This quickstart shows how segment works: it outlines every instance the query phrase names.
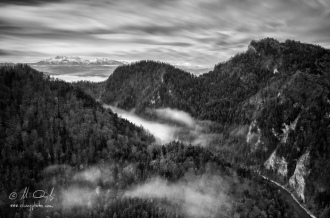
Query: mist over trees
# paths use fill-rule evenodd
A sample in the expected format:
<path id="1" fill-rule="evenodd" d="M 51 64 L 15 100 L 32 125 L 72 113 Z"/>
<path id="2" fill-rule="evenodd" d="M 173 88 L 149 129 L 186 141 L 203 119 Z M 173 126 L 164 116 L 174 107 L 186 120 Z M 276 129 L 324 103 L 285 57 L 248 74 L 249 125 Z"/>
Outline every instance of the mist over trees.
<path id="1" fill-rule="evenodd" d="M 1 217 L 153 217 L 190 217 L 195 215 L 187 212 L 184 202 L 163 198 L 136 196 L 129 197 L 125 193 L 140 184 L 146 184 L 154 178 L 161 178 L 171 186 L 189 187 L 189 180 L 202 181 L 201 178 L 211 178 L 215 176 L 222 179 L 208 187 L 202 186 L 190 189 L 199 196 L 209 197 L 205 191 L 226 184 L 226 188 L 219 193 L 229 199 L 225 202 L 210 201 L 218 208 L 207 207 L 201 215 L 205 217 L 216 216 L 224 217 L 261 216 L 292 217 L 294 212 L 272 185 L 243 169 L 237 171 L 213 152 L 207 148 L 174 142 L 161 146 L 153 146 L 154 138 L 142 129 L 120 118 L 110 110 L 105 109 L 91 97 L 75 86 L 59 80 L 55 80 L 38 72 L 26 65 L 0 67 L 1 97 L 1 129 L 0 133 L 1 151 L 0 190 L 2 203 L 0 209 Z M 9 205 L 33 203 L 33 199 L 8 199 L 12 192 L 17 192 L 20 197 L 25 187 L 32 193 L 37 190 L 45 190 L 49 197 L 53 188 L 55 195 L 50 208 L 35 208 L 31 211 L 27 208 L 14 208 Z M 42 198 L 41 203 L 47 203 Z"/>
<path id="2" fill-rule="evenodd" d="M 280 42 L 270 37 L 259 41 L 251 41 L 247 51 L 236 55 L 227 61 L 216 65 L 213 70 L 197 77 L 165 63 L 150 61 L 143 61 L 117 68 L 106 82 L 104 91 L 101 95 L 101 100 L 109 104 L 116 103 L 119 107 L 129 110 L 134 108 L 137 113 L 154 120 L 154 115 L 148 113 L 148 108 L 174 108 L 187 112 L 197 119 L 213 121 L 218 124 L 214 128 L 214 132 L 220 133 L 224 136 L 215 146 L 223 158 L 232 163 L 253 166 L 263 170 L 264 164 L 275 150 L 278 157 L 285 158 L 287 165 L 287 176 L 276 175 L 279 173 L 269 171 L 268 174 L 273 174 L 272 178 L 284 184 L 288 183 L 295 170 L 299 158 L 304 154 L 310 154 L 310 162 L 307 167 L 311 170 L 306 182 L 306 189 L 307 203 L 317 214 L 322 212 L 327 206 L 330 198 L 329 174 L 328 161 L 330 153 L 329 146 L 329 131 L 330 67 L 330 51 L 322 47 L 291 40 Z M 249 133 L 255 140 L 246 140 Z M 243 131 L 239 134 L 232 134 L 238 129 Z M 295 123 L 294 131 L 289 126 Z"/>
<path id="3" fill-rule="evenodd" d="M 198 77 L 165 63 L 150 61 L 143 61 L 118 67 L 105 83 L 78 82 L 72 84 L 50 78 L 26 65 L 0 65 L 0 143 L 1 147 L 0 172 L 0 217 L 206 217 L 298 217 L 276 186 L 260 177 L 259 172 L 283 184 L 287 184 L 295 170 L 299 159 L 306 153 L 310 154 L 305 193 L 307 206 L 318 216 L 327 218 L 329 211 L 329 143 L 330 51 L 321 47 L 288 40 L 282 43 L 269 38 L 259 41 L 252 41 L 247 52 L 236 55 L 226 62 L 217 64 L 213 70 Z M 170 108 L 190 114 L 194 119 L 209 122 L 208 132 L 217 136 L 207 147 L 175 141 L 162 145 L 157 144 L 154 137 L 144 129 L 125 120 L 109 109 L 105 109 L 99 101 L 115 105 L 126 110 L 135 109 L 136 113 L 147 119 L 157 120 L 157 112 Z M 9 207 L 13 204 L 33 203 L 33 199 L 7 198 L 14 192 L 21 196 L 27 186 L 32 194 L 36 190 L 45 190 L 48 197 L 53 187 L 56 195 L 49 208 L 35 208 L 31 211 L 27 208 Z M 287 162 L 287 173 L 282 177 L 275 168 L 266 169 L 265 163 L 273 153 Z M 205 199 L 211 204 L 204 204 L 197 199 Z M 41 204 L 47 203 L 42 199 Z"/>

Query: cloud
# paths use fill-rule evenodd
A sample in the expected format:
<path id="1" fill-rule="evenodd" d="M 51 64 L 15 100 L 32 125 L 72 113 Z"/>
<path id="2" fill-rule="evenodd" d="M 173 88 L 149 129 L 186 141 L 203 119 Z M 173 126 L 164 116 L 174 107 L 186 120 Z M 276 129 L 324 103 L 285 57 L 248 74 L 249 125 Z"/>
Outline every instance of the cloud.
<path id="1" fill-rule="evenodd" d="M 195 123 L 194 119 L 187 113 L 183 111 L 178 110 L 169 108 L 159 108 L 161 109 L 156 109 L 154 110 L 158 116 L 162 118 L 167 119 L 181 123 L 186 125 L 190 127 L 194 125 Z"/>
<path id="2" fill-rule="evenodd" d="M 43 171 L 44 177 L 44 184 L 48 184 L 45 186 L 51 186 L 51 188 L 54 188 L 54 194 L 56 201 L 51 202 L 51 205 L 56 208 L 67 209 L 78 206 L 79 207 L 85 207 L 92 208 L 99 199 L 99 197 L 109 197 L 111 189 L 102 189 L 99 185 L 100 183 L 109 185 L 114 183 L 113 170 L 114 164 L 109 162 L 108 163 L 100 164 L 84 168 L 84 166 L 79 166 L 80 170 L 75 169 L 68 165 L 54 165 L 46 167 Z M 64 180 L 67 181 L 66 185 L 62 185 Z"/>
<path id="3" fill-rule="evenodd" d="M 65 208 L 70 208 L 76 206 L 92 207 L 95 201 L 97 195 L 96 194 L 96 190 L 92 190 L 87 188 L 75 187 L 71 187 L 61 191 L 62 206 L 65 210 Z"/>
<path id="4" fill-rule="evenodd" d="M 214 142 L 220 141 L 218 140 L 222 138 L 222 135 L 211 131 L 211 126 L 215 124 L 210 121 L 204 121 L 196 120 L 187 113 L 176 109 L 167 108 L 157 109 L 148 109 L 147 112 L 150 113 L 155 113 L 160 120 L 148 120 L 141 117 L 136 114 L 132 111 L 131 112 L 123 110 L 119 108 L 109 105 L 103 104 L 104 108 L 109 108 L 116 113 L 121 117 L 129 121 L 138 126 L 141 126 L 156 138 L 156 144 L 160 145 L 168 143 L 174 141 L 179 141 L 185 144 L 190 144 L 196 146 L 212 146 Z M 174 124 L 173 121 L 176 123 L 178 124 Z"/>
<path id="5" fill-rule="evenodd" d="M 0 4 L 9 4 L 26 5 L 30 5 L 43 4 L 53 2 L 60 2 L 63 0 L 0 0 Z"/>
<path id="6" fill-rule="evenodd" d="M 138 185 L 134 184 L 133 186 L 122 191 L 123 197 L 132 198 L 166 199 L 173 204 L 180 207 L 182 211 L 190 217 L 214 217 L 219 214 L 219 208 L 226 208 L 230 211 L 233 201 L 228 194 L 230 183 L 224 178 L 219 176 L 206 174 L 197 176 L 189 173 L 184 176 L 182 181 L 171 183 L 158 177 L 150 178 L 150 180 Z M 114 169 L 114 164 L 107 163 L 103 165 L 95 165 L 81 170 L 77 172 L 67 165 L 55 165 L 47 167 L 43 172 L 48 180 L 43 184 L 53 185 L 56 201 L 50 202 L 54 208 L 66 210 L 75 207 L 86 207 L 90 209 L 96 206 L 100 199 L 109 199 L 115 196 L 116 191 L 112 189 L 110 184 L 114 183 L 113 177 L 111 173 Z M 127 164 L 123 169 L 123 175 L 128 174 L 134 175 L 134 164 Z M 62 186 L 64 178 L 67 182 L 65 186 Z M 100 183 L 107 184 L 101 188 Z"/>
<path id="7" fill-rule="evenodd" d="M 212 145 L 212 142 L 215 141 L 216 141 L 221 138 L 221 135 L 214 133 L 209 133 L 211 134 L 206 133 L 202 133 L 196 132 L 196 137 L 191 143 L 191 144 L 196 146 L 197 145 L 206 147 Z"/>
<path id="8" fill-rule="evenodd" d="M 58 1 L 54 0 L 44 1 L 35 0 L 23 1 L 18 0 L 14 1 L 1 1 L 0 14 L 0 46 L 3 51 L 13 51 L 22 52 L 22 55 L 13 55 L 13 61 L 18 60 L 27 55 L 34 59 L 38 54 L 46 56 L 67 55 L 81 55 L 90 56 L 96 53 L 101 53 L 114 59 L 151 59 L 169 62 L 178 61 L 213 66 L 217 63 L 229 59 L 232 55 L 245 50 L 252 39 L 256 40 L 266 37 L 273 37 L 281 41 L 288 39 L 294 39 L 304 42 L 320 44 L 329 48 L 330 44 L 329 34 L 330 28 L 329 16 L 330 12 L 330 2 L 326 0 L 282 0 L 274 1 L 252 0 L 237 1 L 229 0 L 174 0 L 168 1 L 144 0 L 140 1 L 128 0 L 102 0 L 96 1 L 78 0 Z"/>
<path id="9" fill-rule="evenodd" d="M 132 112 L 130 112 L 117 108 L 116 107 L 104 104 L 103 106 L 106 108 L 109 108 L 116 113 L 121 117 L 128 120 L 129 121 L 138 126 L 141 126 L 155 137 L 158 144 L 163 144 L 168 143 L 174 140 L 175 135 L 174 134 L 176 130 L 173 126 L 167 124 L 161 123 L 154 121 L 149 121 L 140 117 Z"/>
<path id="10" fill-rule="evenodd" d="M 45 173 L 51 173 L 49 174 L 61 171 L 65 171 L 65 172 L 73 170 L 71 169 L 73 168 L 69 165 L 63 164 L 60 165 L 56 164 L 57 165 L 52 165 L 47 167 L 42 171 Z"/>
<path id="11" fill-rule="evenodd" d="M 202 177 L 191 178 L 186 182 L 170 183 L 165 180 L 158 178 L 154 178 L 144 184 L 138 186 L 126 192 L 123 196 L 130 197 L 166 199 L 173 203 L 180 205 L 184 212 L 190 217 L 215 217 L 217 214 L 221 206 L 231 207 L 230 197 L 226 194 L 227 184 L 221 177 L 215 176 L 200 176 Z"/>
<path id="12" fill-rule="evenodd" d="M 51 75 L 52 78 L 63 80 L 67 82 L 72 82 L 83 81 L 100 82 L 104 81 L 108 78 L 104 77 L 94 76 L 83 76 L 67 75 Z"/>
<path id="13" fill-rule="evenodd" d="M 89 169 L 84 171 L 77 174 L 72 178 L 75 180 L 81 180 L 90 182 L 94 183 L 100 179 L 101 177 L 101 170 L 97 168 L 91 168 Z"/>
<path id="14" fill-rule="evenodd" d="M 0 56 L 7 56 L 13 54 L 11 52 L 4 50 L 0 49 Z"/>

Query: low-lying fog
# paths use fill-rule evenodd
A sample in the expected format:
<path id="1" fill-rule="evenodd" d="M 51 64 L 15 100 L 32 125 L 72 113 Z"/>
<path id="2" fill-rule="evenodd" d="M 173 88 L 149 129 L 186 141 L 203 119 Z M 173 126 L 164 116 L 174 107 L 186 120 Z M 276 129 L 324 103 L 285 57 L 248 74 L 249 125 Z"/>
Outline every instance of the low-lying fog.
<path id="1" fill-rule="evenodd" d="M 187 173 L 182 181 L 170 182 L 163 178 L 156 176 L 150 178 L 142 183 L 133 185 L 124 189 L 120 192 L 123 198 L 165 199 L 179 206 L 184 213 L 189 217 L 214 217 L 221 210 L 229 210 L 232 206 L 233 200 L 229 194 L 230 184 L 228 177 L 224 177 L 210 174 L 199 175 L 195 175 Z M 114 180 L 113 172 L 114 164 L 106 164 L 102 167 L 100 164 L 77 171 L 69 165 L 53 165 L 46 168 L 43 173 L 48 179 L 44 184 L 57 184 L 54 196 L 56 197 L 57 201 L 51 203 L 56 208 L 60 208 L 63 210 L 80 207 L 97 208 L 101 198 L 110 199 L 117 192 L 111 187 L 102 187 L 98 185 L 101 183 L 106 183 Z M 68 185 L 64 186 L 60 185 L 60 180 L 65 179 L 72 182 Z"/>
<path id="2" fill-rule="evenodd" d="M 141 126 L 155 137 L 157 144 L 165 144 L 175 140 L 188 144 L 205 146 L 209 144 L 214 140 L 220 136 L 214 133 L 210 133 L 210 126 L 213 124 L 209 121 L 202 121 L 196 120 L 187 113 L 179 110 L 168 108 L 154 109 L 150 109 L 149 113 L 150 112 L 156 114 L 159 120 L 148 120 L 139 116 L 132 111 L 126 111 L 116 107 L 109 105 L 104 104 L 104 108 L 109 108 L 123 118 L 138 126 Z"/>
<path id="3" fill-rule="evenodd" d="M 113 72 L 118 66 L 119 65 L 99 65 L 89 66 L 81 65 L 83 66 L 77 65 L 30 65 L 37 70 L 45 73 L 45 74 L 55 78 L 61 79 L 65 81 L 70 82 L 84 80 L 95 82 L 105 81 Z"/>
<path id="4" fill-rule="evenodd" d="M 170 182 L 164 178 L 154 175 L 143 182 L 138 184 L 134 184 L 120 191 L 123 198 L 140 198 L 152 200 L 155 199 L 165 199 L 178 206 L 183 213 L 188 217 L 216 217 L 220 212 L 223 213 L 230 210 L 233 204 L 233 199 L 229 194 L 230 180 L 226 177 L 208 173 L 201 175 L 197 175 L 187 172 L 180 181 Z M 111 199 L 118 191 L 111 187 L 102 187 L 98 184 L 114 183 L 115 177 L 113 173 L 117 167 L 116 163 L 109 161 L 110 162 L 87 166 L 80 166 L 79 170 L 68 165 L 55 165 L 47 167 L 43 172 L 45 176 L 45 184 L 59 184 L 64 178 L 73 183 L 65 186 L 58 185 L 56 192 L 58 200 L 53 206 L 63 210 L 80 207 L 96 208 L 99 204 L 100 199 Z M 174 140 L 178 140 L 188 144 L 206 146 L 213 140 L 220 136 L 210 132 L 211 122 L 196 120 L 187 113 L 179 110 L 169 108 L 153 109 L 148 110 L 157 116 L 157 120 L 148 120 L 139 116 L 132 111 L 126 111 L 113 106 L 104 104 L 103 106 L 112 110 L 121 117 L 143 128 L 155 136 L 157 144 L 162 144 L 170 142 Z M 133 169 L 134 164 L 126 163 L 121 175 L 134 173 Z"/>
<path id="5" fill-rule="evenodd" d="M 119 65 L 94 65 L 90 66 L 82 65 L 30 65 L 37 70 L 45 73 L 45 74 L 55 78 L 61 79 L 67 82 L 71 82 L 83 80 L 94 82 L 98 82 L 105 81 L 114 71 Z M 205 67 L 186 66 L 182 66 L 176 65 L 176 67 L 196 75 L 200 75 L 207 72 L 211 70 L 211 68 Z"/>

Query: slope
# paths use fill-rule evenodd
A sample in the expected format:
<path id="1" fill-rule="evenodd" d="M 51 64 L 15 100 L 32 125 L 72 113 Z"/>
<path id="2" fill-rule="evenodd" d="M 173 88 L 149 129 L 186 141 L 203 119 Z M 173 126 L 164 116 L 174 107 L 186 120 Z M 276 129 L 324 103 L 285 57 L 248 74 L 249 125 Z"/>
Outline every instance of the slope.
<path id="1" fill-rule="evenodd" d="M 196 118 L 214 121 L 224 126 L 220 131 L 224 136 L 217 149 L 224 158 L 233 163 L 251 166 L 278 181 L 289 186 L 295 192 L 297 196 L 318 214 L 322 212 L 324 208 L 329 207 L 330 194 L 329 165 L 330 150 L 327 145 L 329 144 L 330 108 L 330 51 L 317 45 L 307 44 L 291 40 L 280 42 L 274 39 L 268 38 L 258 41 L 252 41 L 246 52 L 238 54 L 226 62 L 217 64 L 212 71 L 197 77 L 164 63 L 148 61 L 143 61 L 126 66 L 120 67 L 108 78 L 101 100 L 107 103 L 114 104 L 125 109 L 135 109 L 137 113 L 144 114 L 151 108 L 171 107 L 188 112 Z"/>

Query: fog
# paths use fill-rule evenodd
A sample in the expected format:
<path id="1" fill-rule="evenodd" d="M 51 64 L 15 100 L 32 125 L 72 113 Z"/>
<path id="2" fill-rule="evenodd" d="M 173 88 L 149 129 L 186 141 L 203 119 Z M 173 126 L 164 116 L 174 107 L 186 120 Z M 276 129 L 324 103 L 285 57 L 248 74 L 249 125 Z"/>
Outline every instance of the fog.
<path id="1" fill-rule="evenodd" d="M 87 181 L 92 183 L 96 183 L 97 181 L 101 179 L 101 170 L 98 168 L 93 168 L 95 167 L 91 168 L 75 175 L 73 178 L 75 180 L 80 180 Z"/>
<path id="2" fill-rule="evenodd" d="M 228 195 L 229 183 L 223 177 L 214 175 L 201 175 L 197 176 L 190 173 L 186 173 L 182 180 L 173 183 L 158 177 L 149 178 L 146 182 L 138 185 L 135 184 L 121 191 L 124 197 L 129 198 L 163 199 L 178 208 L 189 217 L 215 217 L 221 214 L 226 214 L 231 210 L 232 204 L 232 198 Z M 56 190 L 58 202 L 54 203 L 54 207 L 65 209 L 70 209 L 73 207 L 83 207 L 92 208 L 98 205 L 98 199 L 110 199 L 117 196 L 115 188 L 115 182 L 113 174 L 115 163 L 109 162 L 87 167 L 80 164 L 78 172 L 71 167 L 66 165 L 54 165 L 46 168 L 43 172 L 46 179 L 45 184 L 57 186 Z M 139 116 L 132 111 L 127 111 L 108 105 L 104 105 L 105 108 L 109 108 L 123 118 L 128 120 L 136 125 L 141 126 L 147 131 L 154 135 L 158 144 L 163 144 L 176 140 L 194 145 L 198 145 L 207 146 L 215 138 L 220 137 L 215 133 L 210 132 L 209 129 L 213 122 L 196 120 L 187 113 L 176 109 L 166 108 L 151 110 L 160 119 L 151 121 Z M 120 176 L 127 176 L 134 175 L 134 164 L 126 163 L 123 168 Z M 71 181 L 69 185 L 61 186 L 63 180 Z M 100 184 L 108 184 L 101 188 Z"/>
<path id="3" fill-rule="evenodd" d="M 31 66 L 35 69 L 46 74 L 52 76 L 50 77 L 57 78 L 63 80 L 67 82 L 72 82 L 84 80 L 84 81 L 99 82 L 107 80 L 108 78 L 114 71 L 118 66 L 116 65 L 95 65 L 91 66 L 81 65 L 38 65 L 32 64 Z M 201 75 L 199 74 L 205 73 L 211 70 L 211 68 L 205 68 L 197 69 L 193 66 L 184 67 L 186 66 L 174 65 L 177 67 L 184 70 L 192 73 L 196 75 Z"/>
<path id="4" fill-rule="evenodd" d="M 154 110 L 159 117 L 182 123 L 190 127 L 192 127 L 195 123 L 194 119 L 187 113 L 183 111 L 178 110 L 169 108 L 161 108 L 159 109 L 154 109 Z"/>
<path id="5" fill-rule="evenodd" d="M 110 202 L 115 197 L 152 199 L 165 200 L 170 203 L 171 207 L 177 208 L 182 212 L 189 217 L 217 217 L 220 215 L 229 215 L 235 200 L 230 196 L 231 178 L 214 174 L 195 175 L 194 173 L 186 173 L 180 181 L 174 182 L 170 182 L 165 179 L 156 176 L 149 179 L 141 184 L 134 184 L 118 192 L 114 186 L 113 173 L 115 163 L 108 162 L 87 167 L 79 166 L 80 170 L 76 171 L 71 167 L 67 165 L 55 165 L 48 167 L 43 171 L 45 179 L 44 183 L 48 186 L 55 187 L 54 192 L 55 200 L 50 203 L 53 207 L 70 211 L 73 207 L 96 208 L 102 199 Z M 121 172 L 123 177 L 129 173 L 134 174 L 134 166 L 128 162 Z M 64 185 L 63 180 L 70 181 Z M 99 184 L 107 184 L 102 186 Z"/>
<path id="6" fill-rule="evenodd" d="M 129 121 L 138 126 L 141 126 L 150 133 L 156 138 L 156 142 L 160 144 L 168 143 L 174 140 L 175 134 L 174 136 L 175 130 L 175 128 L 171 125 L 147 120 L 142 118 L 134 113 L 135 112 L 130 112 L 120 109 L 116 107 L 104 104 L 103 106 L 106 108 L 110 108 L 112 111 L 116 113 L 121 117 Z"/>
<path id="7" fill-rule="evenodd" d="M 100 82 L 104 81 L 108 78 L 103 77 L 93 76 L 87 76 L 81 77 L 83 76 L 67 75 L 49 75 L 52 77 L 56 79 L 60 79 L 65 81 L 68 82 L 75 82 L 85 80 L 83 81 Z"/>
<path id="8" fill-rule="evenodd" d="M 105 81 L 113 72 L 118 66 L 116 65 L 106 65 L 92 66 L 70 65 L 31 65 L 31 66 L 39 71 L 44 72 L 45 74 L 55 78 L 61 79 L 67 82 L 71 82 L 84 80 L 94 82 L 98 82 Z"/>
<path id="9" fill-rule="evenodd" d="M 215 217 L 219 215 L 228 213 L 231 209 L 233 200 L 228 193 L 230 189 L 230 182 L 221 176 L 205 174 L 199 176 L 187 173 L 182 180 L 172 183 L 160 177 L 155 177 L 151 178 L 142 184 L 132 186 L 123 190 L 123 197 L 130 198 L 165 199 L 174 206 L 179 208 L 189 217 Z M 65 165 L 55 165 L 48 167 L 44 170 L 44 175 L 51 175 L 47 184 L 52 184 L 56 187 L 54 193 L 57 201 L 51 203 L 55 208 L 68 209 L 75 207 L 82 207 L 93 208 L 97 206 L 99 199 L 110 199 L 114 191 L 112 187 L 107 188 L 98 186 L 99 182 L 111 182 L 112 178 L 111 169 L 113 169 L 113 164 L 107 164 L 91 166 L 72 174 L 72 167 Z M 69 185 L 61 186 L 61 179 L 66 179 L 71 182 Z M 123 170 L 123 174 L 128 173 L 127 170 Z M 130 164 L 125 168 L 130 168 Z"/>
<path id="10" fill-rule="evenodd" d="M 146 131 L 150 133 L 154 136 L 156 140 L 156 144 L 162 145 L 170 142 L 174 140 L 187 144 L 205 146 L 209 145 L 213 141 L 217 140 L 221 136 L 218 134 L 210 131 L 210 127 L 213 123 L 209 121 L 202 121 L 194 119 L 189 113 L 175 109 L 168 108 L 152 109 L 148 109 L 149 113 L 155 113 L 160 120 L 148 120 L 134 113 L 134 110 L 130 111 L 126 111 L 121 109 L 114 106 L 103 104 L 104 108 L 109 108 L 116 113 L 121 117 L 129 121 L 138 126 L 142 126 Z"/>
<path id="11" fill-rule="evenodd" d="M 94 203 L 96 195 L 96 190 L 91 190 L 87 188 L 72 187 L 67 189 L 62 190 L 61 194 L 62 200 L 62 206 L 65 210 L 65 208 L 70 208 L 76 206 L 82 206 L 92 207 Z"/>
<path id="12" fill-rule="evenodd" d="M 54 194 L 56 201 L 50 202 L 53 207 L 65 209 L 70 209 L 77 206 L 87 207 L 89 208 L 94 207 L 97 202 L 99 196 L 109 194 L 110 190 L 102 190 L 99 185 L 101 183 L 107 184 L 112 184 L 114 180 L 112 174 L 114 165 L 109 163 L 108 164 L 96 165 L 88 167 L 79 166 L 80 170 L 76 171 L 71 166 L 67 165 L 53 165 L 48 167 L 43 170 L 44 177 L 45 179 L 44 184 L 54 187 Z M 64 180 L 69 181 L 66 185 L 62 185 Z"/>
<path id="13" fill-rule="evenodd" d="M 128 197 L 151 198 L 149 199 L 158 198 L 156 199 L 164 198 L 180 206 L 183 211 L 190 217 L 214 217 L 220 213 L 226 213 L 231 206 L 230 202 L 230 198 L 227 194 L 228 186 L 227 182 L 219 176 L 205 176 L 198 176 L 191 178 L 186 182 L 169 183 L 168 181 L 157 177 L 152 179 L 144 184 L 139 185 L 128 191 L 126 191 L 124 196 Z"/>

